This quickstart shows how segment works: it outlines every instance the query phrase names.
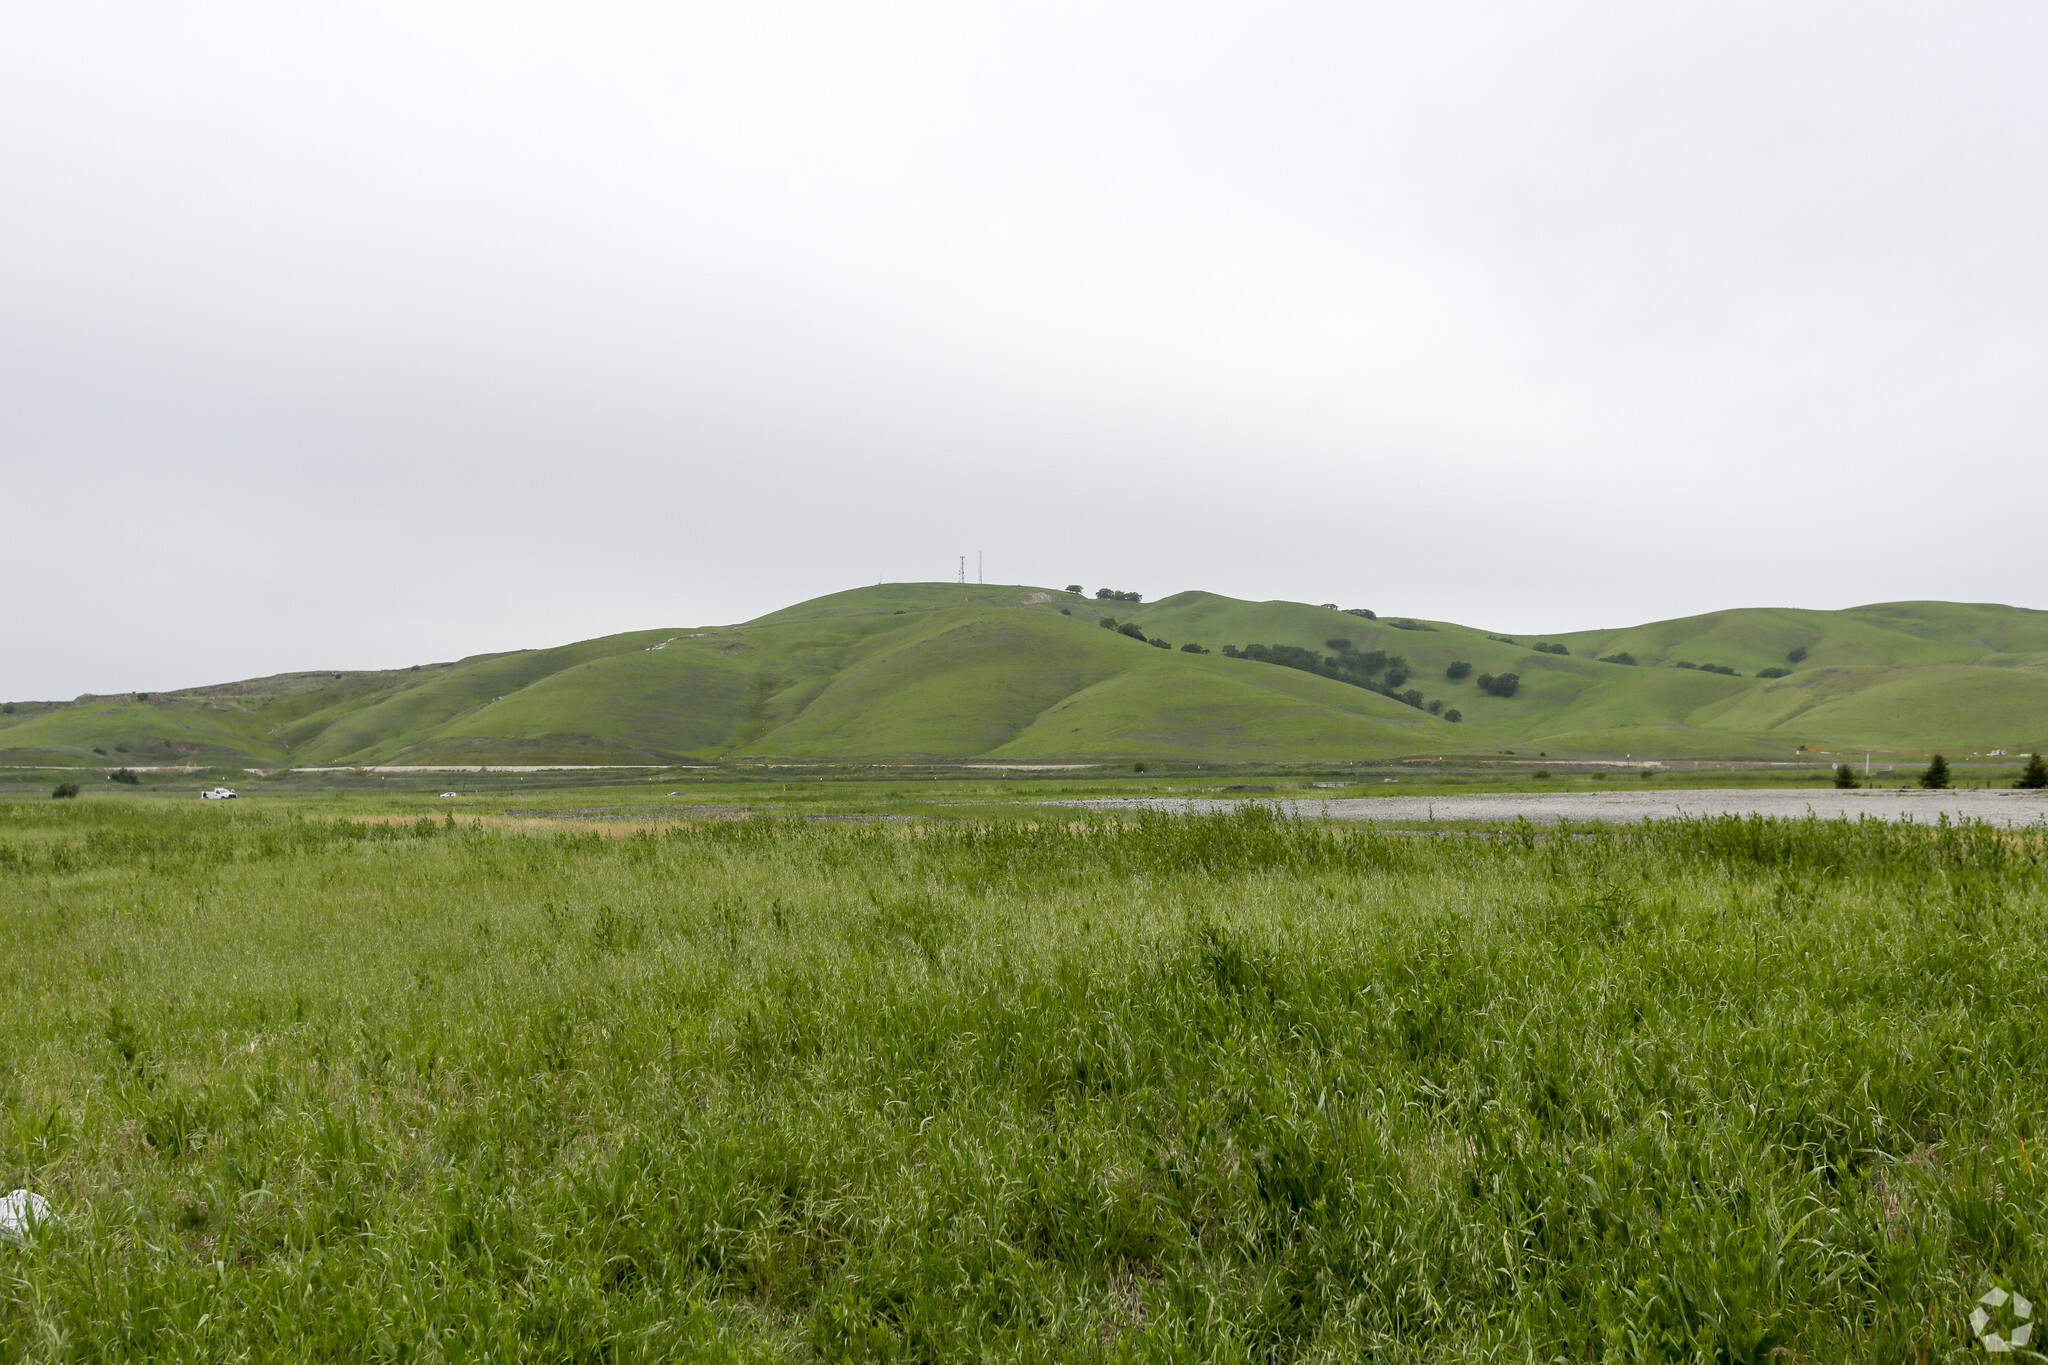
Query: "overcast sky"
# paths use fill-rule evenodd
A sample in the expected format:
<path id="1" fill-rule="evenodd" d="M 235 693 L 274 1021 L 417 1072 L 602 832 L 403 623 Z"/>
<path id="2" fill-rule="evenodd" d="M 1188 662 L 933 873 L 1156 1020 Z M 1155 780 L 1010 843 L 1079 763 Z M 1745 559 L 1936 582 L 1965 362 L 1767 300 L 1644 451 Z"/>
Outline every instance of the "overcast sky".
<path id="1" fill-rule="evenodd" d="M 391 666 L 646 628 L 727 622 L 862 582 L 943 579 L 984 551 L 989 580 L 1335 602 L 1525 632 L 1617 625 L 1726 607 L 1944 598 L 2048 606 L 2040 514 L 2048 486 L 2048 8 L 2036 3 L 1047 3 L 230 3 L 61 3 L 0 6 L 0 697 L 185 686 L 281 670 Z"/>

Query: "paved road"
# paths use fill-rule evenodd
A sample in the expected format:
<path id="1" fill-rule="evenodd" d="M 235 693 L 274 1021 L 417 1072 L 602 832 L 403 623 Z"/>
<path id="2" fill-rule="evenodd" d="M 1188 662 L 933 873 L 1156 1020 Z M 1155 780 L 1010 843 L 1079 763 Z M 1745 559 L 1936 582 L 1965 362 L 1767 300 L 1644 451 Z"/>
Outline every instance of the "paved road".
<path id="1" fill-rule="evenodd" d="M 1705 789 L 1685 791 L 1617 792 L 1276 800 L 1272 803 L 1298 816 L 1387 821 L 1458 820 L 1603 821 L 1619 822 L 1731 814 L 1793 817 L 1910 819 L 1930 824 L 1943 814 L 2011 826 L 2048 824 L 2048 795 L 2010 790 L 1966 790 L 1939 792 L 1884 790 L 1778 790 Z M 1057 803 L 1078 806 L 1199 812 L 1225 811 L 1241 803 L 1229 800 L 1190 798 L 1102 798 Z"/>

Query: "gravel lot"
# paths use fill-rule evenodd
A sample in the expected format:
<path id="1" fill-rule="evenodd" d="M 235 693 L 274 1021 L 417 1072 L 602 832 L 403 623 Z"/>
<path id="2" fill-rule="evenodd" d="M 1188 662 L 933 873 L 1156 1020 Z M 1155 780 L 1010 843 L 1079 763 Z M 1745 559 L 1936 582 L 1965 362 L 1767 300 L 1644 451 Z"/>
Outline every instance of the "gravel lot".
<path id="1" fill-rule="evenodd" d="M 1619 822 L 1730 814 L 1793 817 L 1910 819 L 1931 824 L 1942 815 L 2014 826 L 2048 823 L 2048 795 L 2011 790 L 1910 791 L 1813 789 L 1776 791 L 1704 789 L 1661 792 L 1607 792 L 1276 800 L 1272 803 L 1298 816 L 1387 821 L 1458 820 L 1602 821 Z M 1241 803 L 1232 800 L 1164 798 L 1104 798 L 1057 803 L 1076 806 L 1206 812 L 1229 809 Z"/>

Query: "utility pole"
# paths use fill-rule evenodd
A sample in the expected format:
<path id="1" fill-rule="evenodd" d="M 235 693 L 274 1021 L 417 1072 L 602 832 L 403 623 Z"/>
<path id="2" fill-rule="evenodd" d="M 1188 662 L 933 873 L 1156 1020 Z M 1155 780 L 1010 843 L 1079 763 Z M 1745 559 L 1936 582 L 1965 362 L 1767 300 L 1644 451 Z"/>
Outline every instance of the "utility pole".
<path id="1" fill-rule="evenodd" d="M 983 552 L 977 550 L 977 584 L 983 584 L 985 581 L 983 574 Z"/>

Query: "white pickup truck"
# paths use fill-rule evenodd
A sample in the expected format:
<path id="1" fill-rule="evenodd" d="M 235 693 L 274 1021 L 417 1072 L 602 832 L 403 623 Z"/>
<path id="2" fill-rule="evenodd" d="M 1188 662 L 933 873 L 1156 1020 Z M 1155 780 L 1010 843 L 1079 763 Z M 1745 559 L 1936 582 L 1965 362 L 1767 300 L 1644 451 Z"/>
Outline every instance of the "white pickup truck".
<path id="1" fill-rule="evenodd" d="M 238 795 L 234 789 L 222 786 L 200 792 L 201 799 L 213 800 L 228 799 L 237 799 Z"/>

